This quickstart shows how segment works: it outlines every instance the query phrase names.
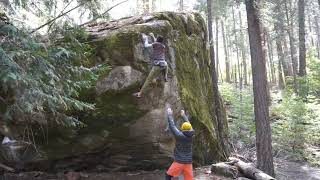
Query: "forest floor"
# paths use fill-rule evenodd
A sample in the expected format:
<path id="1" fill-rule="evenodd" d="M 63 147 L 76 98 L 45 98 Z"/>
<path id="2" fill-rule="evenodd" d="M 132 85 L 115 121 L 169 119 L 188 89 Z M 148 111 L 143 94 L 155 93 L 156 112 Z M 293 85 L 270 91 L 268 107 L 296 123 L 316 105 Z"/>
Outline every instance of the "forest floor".
<path id="1" fill-rule="evenodd" d="M 0 180 L 45 180 L 43 179 L 52 180 L 100 180 L 104 179 L 113 180 L 163 180 L 165 171 L 161 170 L 156 170 L 154 171 L 146 171 L 126 172 L 104 173 L 78 173 L 70 172 L 65 174 L 61 173 L 55 174 L 49 174 L 41 172 L 29 172 L 17 174 L 7 174 L 0 176 Z M 320 168 L 313 168 L 306 164 L 284 160 L 279 159 L 275 159 L 276 175 L 277 180 L 320 180 Z M 204 167 L 196 168 L 195 171 L 195 180 L 229 180 L 228 178 L 220 177 L 209 174 L 210 169 L 209 165 Z M 175 180 L 179 180 L 176 177 Z"/>

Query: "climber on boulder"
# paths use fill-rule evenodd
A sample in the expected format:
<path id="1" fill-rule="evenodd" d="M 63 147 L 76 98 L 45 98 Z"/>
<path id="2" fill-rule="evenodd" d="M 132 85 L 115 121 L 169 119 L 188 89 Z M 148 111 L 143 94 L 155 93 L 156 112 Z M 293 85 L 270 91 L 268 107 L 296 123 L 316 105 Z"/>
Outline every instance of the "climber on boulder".
<path id="1" fill-rule="evenodd" d="M 182 173 L 183 173 L 184 179 L 187 180 L 193 180 L 192 158 L 192 144 L 194 133 L 194 131 L 189 121 L 187 116 L 185 114 L 184 110 L 181 110 L 180 114 L 184 122 L 181 126 L 181 131 L 176 127 L 174 122 L 172 108 L 167 108 L 168 121 L 169 127 L 174 136 L 176 140 L 176 143 L 174 153 L 174 161 L 166 173 L 166 180 L 171 180 L 172 177 L 177 177 Z"/>
<path id="2" fill-rule="evenodd" d="M 153 39 L 154 43 L 149 44 L 148 40 L 148 36 L 142 33 L 142 38 L 144 42 L 144 47 L 147 48 L 153 47 L 152 56 L 152 60 L 153 60 L 152 64 L 152 68 L 147 78 L 139 92 L 133 94 L 139 98 L 145 93 L 147 88 L 156 76 L 157 76 L 162 73 L 163 73 L 164 79 L 166 83 L 168 80 L 167 76 L 168 72 L 168 67 L 167 63 L 165 59 L 165 46 L 163 43 L 164 39 L 162 36 L 158 36 L 156 39 L 153 34 L 154 33 L 150 33 L 150 35 Z"/>

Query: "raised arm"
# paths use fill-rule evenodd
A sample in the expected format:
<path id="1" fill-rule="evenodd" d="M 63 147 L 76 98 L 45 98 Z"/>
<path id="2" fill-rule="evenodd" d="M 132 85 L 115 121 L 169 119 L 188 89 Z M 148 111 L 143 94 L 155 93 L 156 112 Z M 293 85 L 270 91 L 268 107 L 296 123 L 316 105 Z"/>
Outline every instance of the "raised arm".
<path id="1" fill-rule="evenodd" d="M 152 38 L 154 43 L 155 41 L 156 43 L 156 39 L 153 33 L 149 33 L 149 34 Z"/>
<path id="2" fill-rule="evenodd" d="M 148 36 L 143 33 L 142 34 L 142 38 L 144 42 L 143 43 L 145 48 L 153 47 L 152 46 L 152 42 L 150 45 L 148 41 Z"/>
<path id="3" fill-rule="evenodd" d="M 179 130 L 177 128 L 175 125 L 173 116 L 173 112 L 172 112 L 171 108 L 169 108 L 167 109 L 168 121 L 169 127 L 171 131 L 177 139 L 178 138 L 184 137 L 183 133 Z"/>
<path id="4" fill-rule="evenodd" d="M 187 116 L 186 115 L 184 110 L 181 110 L 180 113 L 181 116 L 183 121 L 185 122 L 189 122 L 189 120 Z"/>

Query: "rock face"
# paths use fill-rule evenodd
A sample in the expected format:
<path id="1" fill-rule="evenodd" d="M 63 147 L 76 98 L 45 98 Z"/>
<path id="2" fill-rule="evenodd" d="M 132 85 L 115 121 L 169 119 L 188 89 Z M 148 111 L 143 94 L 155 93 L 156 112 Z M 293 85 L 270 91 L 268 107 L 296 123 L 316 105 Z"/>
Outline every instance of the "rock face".
<path id="1" fill-rule="evenodd" d="M 170 132 L 165 131 L 167 124 L 165 109 L 166 103 L 171 104 L 176 115 L 182 107 L 186 109 L 196 133 L 194 144 L 194 164 L 201 164 L 210 163 L 221 160 L 225 160 L 226 155 L 225 150 L 221 147 L 217 134 L 217 122 L 215 118 L 213 92 L 207 44 L 207 35 L 205 23 L 199 14 L 179 14 L 168 12 L 147 16 L 131 17 L 108 23 L 92 24 L 86 28 L 92 39 L 92 45 L 97 53 L 89 60 L 84 62 L 85 66 L 92 67 L 107 64 L 111 66 L 111 70 L 101 74 L 97 82 L 93 82 L 94 87 L 80 94 L 80 99 L 96 104 L 96 110 L 92 112 L 81 113 L 79 119 L 87 124 L 87 127 L 77 130 L 57 129 L 49 133 L 49 144 L 42 147 L 45 155 L 43 159 L 52 160 L 49 169 L 68 169 L 79 170 L 83 169 L 99 171 L 144 169 L 148 170 L 167 167 L 172 160 L 174 145 L 174 140 Z M 142 99 L 133 98 L 132 93 L 137 92 L 146 78 L 151 67 L 149 61 L 150 52 L 143 47 L 140 33 L 151 33 L 164 36 L 165 40 L 167 61 L 169 65 L 169 82 L 165 83 L 161 78 L 155 81 Z"/>
<path id="2" fill-rule="evenodd" d="M 99 95 L 105 92 L 112 91 L 121 91 L 131 86 L 140 82 L 141 84 L 143 75 L 140 71 L 135 70 L 130 66 L 119 66 L 111 70 L 108 76 L 105 77 L 96 83 L 96 91 Z"/>

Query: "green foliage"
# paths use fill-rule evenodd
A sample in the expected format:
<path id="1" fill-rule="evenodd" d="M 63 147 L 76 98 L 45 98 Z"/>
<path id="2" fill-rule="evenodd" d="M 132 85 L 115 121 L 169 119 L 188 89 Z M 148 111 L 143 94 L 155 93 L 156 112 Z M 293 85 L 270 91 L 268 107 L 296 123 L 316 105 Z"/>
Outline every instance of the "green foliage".
<path id="1" fill-rule="evenodd" d="M 82 28 L 76 27 L 71 27 L 71 25 L 67 23 L 66 23 L 61 26 L 55 26 L 53 31 L 49 34 L 49 38 L 52 39 L 57 39 L 53 42 L 54 46 L 61 46 L 65 49 L 67 49 L 70 54 L 68 55 L 71 61 L 74 65 L 81 65 L 85 66 L 86 65 L 82 62 L 88 61 L 88 57 L 90 57 L 93 51 L 91 47 L 88 43 L 89 36 L 88 35 Z M 57 38 L 56 38 L 58 34 L 58 36 L 62 37 L 58 39 Z"/>
<path id="2" fill-rule="evenodd" d="M 232 2 L 229 0 L 213 0 L 212 5 L 213 5 L 212 9 L 213 17 L 219 17 L 223 16 L 224 17 L 226 16 L 228 7 L 234 2 Z M 207 0 L 197 0 L 194 9 L 197 10 L 199 12 L 206 14 L 207 14 Z"/>
<path id="3" fill-rule="evenodd" d="M 284 97 L 281 105 L 273 109 L 273 114 L 278 114 L 281 118 L 281 119 L 273 123 L 273 139 L 276 143 L 276 147 L 279 146 L 279 148 L 294 152 L 299 152 L 303 149 L 304 145 L 305 137 L 305 128 L 304 124 L 306 123 L 307 119 L 307 108 L 304 102 L 297 98 L 293 97 L 291 93 L 290 93 Z"/>
<path id="4" fill-rule="evenodd" d="M 287 91 L 283 97 L 281 93 L 277 94 L 272 93 L 273 103 L 270 109 L 271 113 L 273 149 L 278 154 L 289 156 L 296 159 L 306 159 L 314 164 L 319 165 L 320 159 L 314 155 L 316 151 L 314 147 L 318 147 L 320 144 L 320 104 L 316 101 L 307 103 L 302 98 L 297 96 L 291 91 Z M 254 110 L 252 89 L 244 89 L 242 92 L 242 99 L 241 101 L 239 89 L 230 84 L 222 84 L 220 87 L 220 91 L 227 105 L 227 112 L 229 116 L 229 127 L 231 140 L 234 142 L 242 141 L 246 144 L 254 144 L 255 129 L 254 116 Z M 280 98 L 282 98 L 282 102 L 279 102 L 274 100 Z"/>
<path id="5" fill-rule="evenodd" d="M 230 84 L 222 84 L 220 88 L 220 93 L 221 91 L 222 96 L 229 106 L 227 106 L 228 113 L 233 117 L 230 123 L 229 122 L 229 127 L 230 135 L 233 140 L 240 139 L 247 143 L 251 141 L 252 137 L 254 137 L 255 133 L 254 113 L 252 89 L 243 89 L 241 94 L 237 88 Z"/>
<path id="6" fill-rule="evenodd" d="M 307 55 L 307 59 L 308 77 L 308 81 L 309 93 L 312 95 L 318 97 L 316 98 L 320 98 L 320 60 L 316 57 L 315 52 L 316 51 L 309 51 L 309 53 Z"/>
<path id="7" fill-rule="evenodd" d="M 1 103 L 0 108 L 0 120 L 13 123 L 31 124 L 34 123 L 52 123 L 67 126 L 71 126 L 84 125 L 78 119 L 70 114 L 70 112 L 94 109 L 94 105 L 83 102 L 76 99 L 81 89 L 90 88 L 91 82 L 97 78 L 90 69 L 79 66 L 73 64 L 79 64 L 80 60 L 89 57 L 91 51 L 90 47 L 76 39 L 76 36 L 80 35 L 85 39 L 84 33 L 77 29 L 65 32 L 65 38 L 61 37 L 57 43 L 43 43 L 39 41 L 11 25 L 5 24 L 0 24 L 0 40 L 1 44 L 0 49 L 0 99 Z"/>
<path id="8" fill-rule="evenodd" d="M 297 91 L 299 96 L 305 99 L 312 97 L 312 96 L 316 98 L 320 98 L 320 60 L 316 57 L 316 52 L 312 49 L 308 51 L 307 58 L 307 66 L 308 70 L 307 72 L 307 76 L 301 77 L 296 76 Z M 291 92 L 295 92 L 294 88 L 294 78 L 292 77 L 288 77 L 287 76 L 286 81 L 287 86 L 286 91 Z"/>
<path id="9" fill-rule="evenodd" d="M 273 134 L 274 149 L 277 151 L 283 151 L 287 153 L 285 154 L 290 154 L 294 157 L 300 159 L 307 159 L 312 161 L 314 157 L 309 157 L 311 153 L 308 152 L 308 148 L 314 146 L 318 146 L 320 143 L 320 128 L 319 117 L 320 113 L 319 109 L 319 105 L 315 103 L 307 103 L 303 101 L 300 97 L 296 97 L 291 93 L 287 93 L 284 97 L 282 103 L 277 105 L 272 108 L 272 114 L 279 119 L 272 124 Z M 319 162 L 319 158 L 317 161 Z"/>

